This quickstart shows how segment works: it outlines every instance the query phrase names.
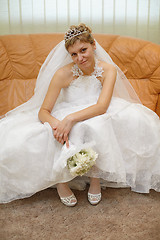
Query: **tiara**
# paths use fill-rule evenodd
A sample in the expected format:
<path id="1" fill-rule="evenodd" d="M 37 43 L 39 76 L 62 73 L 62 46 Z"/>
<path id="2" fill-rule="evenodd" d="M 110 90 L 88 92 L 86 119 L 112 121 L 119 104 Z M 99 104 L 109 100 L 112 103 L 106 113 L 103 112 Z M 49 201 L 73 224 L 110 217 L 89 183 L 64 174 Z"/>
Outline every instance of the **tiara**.
<path id="1" fill-rule="evenodd" d="M 69 29 L 65 34 L 64 38 L 65 42 L 66 42 L 72 38 L 76 36 L 80 35 L 87 32 L 88 31 L 84 30 L 81 31 L 76 28 L 72 28 L 74 29 Z"/>

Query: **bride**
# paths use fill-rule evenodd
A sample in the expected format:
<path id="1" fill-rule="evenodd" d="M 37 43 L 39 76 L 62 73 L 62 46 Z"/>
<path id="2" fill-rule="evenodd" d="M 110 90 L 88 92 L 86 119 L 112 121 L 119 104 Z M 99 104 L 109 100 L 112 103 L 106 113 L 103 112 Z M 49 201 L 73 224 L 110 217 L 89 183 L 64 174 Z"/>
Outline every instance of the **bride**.
<path id="1" fill-rule="evenodd" d="M 0 140 L 1 144 L 0 155 L 0 203 L 8 202 L 13 200 L 30 196 L 36 192 L 51 186 L 57 184 L 57 189 L 61 202 L 68 206 L 73 206 L 77 204 L 77 200 L 67 183 L 74 178 L 70 173 L 67 166 L 67 159 L 83 149 L 90 147 L 95 150 L 98 155 L 96 163 L 85 175 L 90 178 L 90 185 L 88 193 L 88 200 L 93 205 L 98 204 L 101 199 L 101 194 L 100 179 L 111 182 L 115 182 L 117 185 L 130 186 L 132 190 L 137 192 L 148 193 L 150 188 L 160 192 L 160 124 L 158 116 L 153 112 L 141 104 L 136 94 L 122 72 L 112 61 L 108 55 L 93 38 L 90 28 L 83 24 L 77 26 L 73 26 L 66 32 L 64 40 L 53 49 L 47 58 L 40 71 L 37 81 L 34 96 L 26 103 L 7 114 L 5 118 L 0 121 Z"/>

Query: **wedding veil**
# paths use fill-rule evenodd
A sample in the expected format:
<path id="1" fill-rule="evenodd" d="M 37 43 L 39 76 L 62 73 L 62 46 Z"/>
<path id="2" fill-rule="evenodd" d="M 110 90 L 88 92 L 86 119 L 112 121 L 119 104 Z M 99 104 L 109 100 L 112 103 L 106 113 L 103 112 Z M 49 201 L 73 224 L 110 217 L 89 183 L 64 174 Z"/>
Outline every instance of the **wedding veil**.
<path id="1" fill-rule="evenodd" d="M 55 72 L 60 68 L 67 64 L 71 63 L 72 59 L 70 55 L 65 48 L 65 43 L 63 39 L 51 52 L 50 52 L 42 66 L 40 70 L 38 75 L 34 92 L 34 94 L 30 100 L 23 104 L 8 112 L 6 115 L 7 116 L 14 114 L 17 114 L 23 112 L 27 112 L 31 114 L 36 114 L 36 116 L 42 104 L 48 89 L 51 80 Z M 118 97 L 126 100 L 130 102 L 139 103 L 140 103 L 140 101 L 138 97 L 133 88 L 123 73 L 119 68 L 112 60 L 106 51 L 99 45 L 97 41 L 95 41 L 96 43 L 96 48 L 95 52 L 97 59 L 101 60 L 114 65 L 117 69 L 117 77 L 114 89 L 113 95 L 114 97 Z"/>

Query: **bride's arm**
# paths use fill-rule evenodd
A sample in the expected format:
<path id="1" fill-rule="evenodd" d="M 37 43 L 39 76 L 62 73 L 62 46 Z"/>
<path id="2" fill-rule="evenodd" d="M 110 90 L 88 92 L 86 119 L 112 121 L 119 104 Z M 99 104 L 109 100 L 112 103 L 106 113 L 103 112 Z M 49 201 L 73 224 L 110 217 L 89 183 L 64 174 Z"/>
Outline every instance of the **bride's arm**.
<path id="1" fill-rule="evenodd" d="M 112 97 L 114 86 L 116 80 L 117 72 L 116 68 L 112 65 L 107 65 L 106 69 L 104 66 L 104 77 L 102 90 L 98 100 L 97 103 L 89 107 L 74 113 L 70 114 L 63 119 L 58 125 L 55 132 L 55 137 L 59 136 L 60 135 L 64 136 L 64 142 L 66 139 L 66 135 L 67 137 L 71 129 L 75 123 L 81 121 L 100 115 L 105 113 L 110 103 L 110 101 Z"/>
<path id="2" fill-rule="evenodd" d="M 49 86 L 48 90 L 42 105 L 38 114 L 38 116 L 40 120 L 42 123 L 47 122 L 48 122 L 53 129 L 56 127 L 59 122 L 59 120 L 52 116 L 51 113 L 52 110 L 59 95 L 62 88 L 65 87 L 65 82 L 67 81 L 64 81 L 64 73 L 63 69 L 59 69 L 54 75 Z"/>

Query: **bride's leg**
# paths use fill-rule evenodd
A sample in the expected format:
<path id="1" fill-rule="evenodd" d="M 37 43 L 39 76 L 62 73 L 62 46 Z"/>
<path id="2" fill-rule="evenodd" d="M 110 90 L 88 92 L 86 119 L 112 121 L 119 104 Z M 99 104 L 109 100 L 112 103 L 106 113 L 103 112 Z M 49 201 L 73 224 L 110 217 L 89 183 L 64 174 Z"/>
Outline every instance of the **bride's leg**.
<path id="1" fill-rule="evenodd" d="M 99 203 L 101 199 L 101 189 L 100 182 L 99 178 L 90 178 L 90 185 L 88 193 L 88 198 L 89 202 L 93 205 L 95 205 Z"/>
<path id="2" fill-rule="evenodd" d="M 90 182 L 89 193 L 94 194 L 99 194 L 101 191 L 100 182 L 99 178 L 90 178 Z"/>
<path id="3" fill-rule="evenodd" d="M 70 188 L 69 189 L 68 183 L 59 183 L 58 185 L 57 183 L 57 188 L 58 194 L 62 202 L 63 203 L 68 206 L 74 206 L 77 202 L 77 200 L 74 195 Z"/>
<path id="4" fill-rule="evenodd" d="M 65 183 L 61 183 L 57 184 L 57 190 L 60 197 L 67 197 L 73 194 L 73 193 L 69 187 L 67 182 Z"/>

